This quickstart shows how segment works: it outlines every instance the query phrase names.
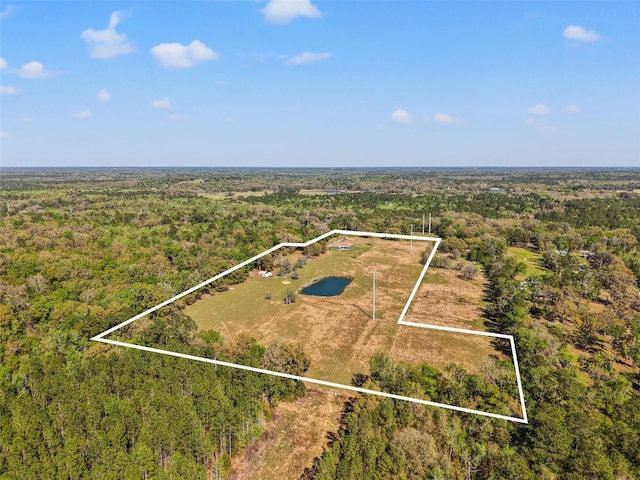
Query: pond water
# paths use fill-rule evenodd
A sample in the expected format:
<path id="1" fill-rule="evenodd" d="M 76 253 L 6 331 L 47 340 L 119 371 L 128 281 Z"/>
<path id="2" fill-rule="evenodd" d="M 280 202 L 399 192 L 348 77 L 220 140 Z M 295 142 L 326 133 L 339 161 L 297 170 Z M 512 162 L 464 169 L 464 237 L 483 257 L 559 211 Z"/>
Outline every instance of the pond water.
<path id="1" fill-rule="evenodd" d="M 326 277 L 308 286 L 301 290 L 302 294 L 317 296 L 323 296 L 327 297 L 340 295 L 344 290 L 353 280 L 349 278 L 339 277 Z"/>

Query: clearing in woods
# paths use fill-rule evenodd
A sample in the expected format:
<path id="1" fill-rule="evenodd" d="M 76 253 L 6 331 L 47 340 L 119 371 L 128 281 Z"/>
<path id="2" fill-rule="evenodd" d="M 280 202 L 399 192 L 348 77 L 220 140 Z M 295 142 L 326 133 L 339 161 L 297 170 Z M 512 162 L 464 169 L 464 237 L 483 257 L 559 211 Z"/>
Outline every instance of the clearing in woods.
<path id="1" fill-rule="evenodd" d="M 307 389 L 306 395 L 293 402 L 281 402 L 272 412 L 272 416 L 266 427 L 266 432 L 253 444 L 232 457 L 231 462 L 230 480 L 240 480 L 250 478 L 256 480 L 299 478 L 305 469 L 313 463 L 314 458 L 321 455 L 327 442 L 328 432 L 338 434 L 339 420 L 349 396 L 343 393 L 335 393 L 325 389 Z"/>
<path id="2" fill-rule="evenodd" d="M 514 417 L 501 413 L 486 412 L 354 387 L 351 383 L 355 375 L 369 375 L 369 360 L 375 353 L 384 352 L 392 359 L 417 365 L 427 363 L 439 367 L 456 362 L 475 374 L 484 369 L 491 358 L 508 358 L 499 350 L 516 352 L 512 336 L 484 332 L 480 316 L 482 280 L 463 281 L 450 271 L 426 272 L 439 242 L 439 238 L 336 230 L 302 244 L 281 244 L 94 337 L 98 341 L 287 377 L 327 386 L 400 399 L 520 422 L 527 422 L 516 357 L 512 355 L 514 363 L 513 383 L 520 391 L 520 404 L 513 407 Z M 269 255 L 287 259 L 291 267 L 296 265 L 304 247 L 322 240 L 332 242 L 343 240 L 353 245 L 347 250 L 327 249 L 326 253 L 310 258 L 298 271 L 297 279 L 293 275 L 266 277 L 254 270 L 247 280 L 224 291 L 203 297 L 184 310 L 202 330 L 217 330 L 226 340 L 247 334 L 265 347 L 275 342 L 300 343 L 312 363 L 303 377 L 234 364 L 105 339 L 110 333 L 244 266 L 253 266 L 257 260 Z M 295 294 L 295 302 L 286 304 L 284 300 L 288 294 L 327 276 L 345 276 L 353 279 L 342 294 L 333 298 Z M 375 300 L 375 320 L 372 313 L 373 273 L 376 279 Z M 425 250 L 430 254 L 425 265 L 420 261 Z"/>
<path id="3" fill-rule="evenodd" d="M 412 254 L 410 241 L 348 237 L 348 241 L 355 245 L 350 250 L 342 251 L 328 249 L 326 253 L 311 259 L 299 270 L 299 279 L 258 276 L 256 270 L 245 282 L 233 286 L 227 291 L 206 296 L 184 310 L 202 330 L 216 330 L 228 339 L 248 334 L 265 347 L 276 341 L 301 343 L 312 362 L 306 376 L 348 384 L 356 373 L 369 374 L 369 358 L 378 352 L 385 352 L 393 359 L 417 364 L 428 363 L 440 368 L 455 361 L 476 374 L 481 367 L 482 361 L 492 355 L 505 359 L 491 344 L 491 338 L 459 335 L 433 330 L 424 331 L 397 325 L 398 318 L 423 267 L 420 261 L 422 252 L 433 247 L 432 242 L 414 241 Z M 444 325 L 468 329 L 469 322 L 478 318 L 483 287 L 456 279 L 454 275 L 447 275 L 445 285 L 429 284 L 430 279 L 444 274 L 439 272 L 425 276 L 424 286 L 419 289 L 414 302 L 405 320 L 426 323 L 437 323 L 430 320 L 445 320 Z M 343 276 L 354 279 L 341 295 L 333 297 L 321 297 L 297 294 L 295 303 L 285 304 L 284 299 L 288 291 L 298 291 L 315 280 L 327 276 Z M 372 321 L 372 282 L 376 270 L 376 315 Z M 290 264 L 295 265 L 302 252 L 296 251 L 287 255 Z M 468 303 L 459 301 L 461 297 L 468 298 Z"/>

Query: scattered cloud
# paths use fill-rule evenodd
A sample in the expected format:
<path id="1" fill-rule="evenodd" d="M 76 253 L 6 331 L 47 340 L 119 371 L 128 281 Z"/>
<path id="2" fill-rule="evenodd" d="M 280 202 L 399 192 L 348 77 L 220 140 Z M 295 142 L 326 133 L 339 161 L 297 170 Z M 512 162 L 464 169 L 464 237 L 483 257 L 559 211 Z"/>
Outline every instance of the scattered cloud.
<path id="1" fill-rule="evenodd" d="M 436 123 L 445 124 L 450 124 L 455 122 L 455 119 L 451 116 L 447 114 L 441 113 L 438 113 L 434 114 L 433 119 Z"/>
<path id="2" fill-rule="evenodd" d="M 110 96 L 109 92 L 104 89 L 101 89 L 98 94 L 98 99 L 102 102 L 108 102 L 111 98 L 111 94 Z"/>
<path id="3" fill-rule="evenodd" d="M 15 7 L 8 5 L 7 6 L 5 10 L 0 12 L 0 18 L 4 19 L 5 18 L 9 17 L 15 9 Z"/>
<path id="4" fill-rule="evenodd" d="M 22 66 L 17 72 L 20 77 L 27 79 L 42 79 L 47 78 L 51 76 L 50 72 L 45 71 L 44 66 L 40 62 L 36 61 L 32 61 Z"/>
<path id="5" fill-rule="evenodd" d="M 167 109 L 171 108 L 170 100 L 166 97 L 160 99 L 152 101 L 149 105 L 153 108 L 162 109 Z"/>
<path id="6" fill-rule="evenodd" d="M 10 134 L 6 131 L 0 131 L 0 138 L 7 138 L 9 135 Z"/>
<path id="7" fill-rule="evenodd" d="M 532 114 L 542 116 L 549 114 L 551 112 L 551 108 L 549 106 L 542 104 L 538 104 L 531 107 L 529 107 L 527 111 Z"/>
<path id="8" fill-rule="evenodd" d="M 296 56 L 292 56 L 287 62 L 287 64 L 292 65 L 299 65 L 311 63 L 328 59 L 332 56 L 331 53 L 325 52 L 321 53 L 305 52 Z"/>
<path id="9" fill-rule="evenodd" d="M 236 120 L 236 118 L 232 116 L 227 116 L 225 119 L 226 122 L 229 123 L 234 123 Z"/>
<path id="10" fill-rule="evenodd" d="M 531 127 L 537 131 L 541 133 L 549 133 L 556 132 L 559 130 L 555 127 L 552 127 L 547 121 L 545 117 L 539 118 L 529 117 L 524 120 L 524 124 L 529 127 Z"/>
<path id="11" fill-rule="evenodd" d="M 188 120 L 189 118 L 187 115 L 183 114 L 170 114 L 168 117 L 169 120 L 179 122 Z"/>
<path id="12" fill-rule="evenodd" d="M 0 57 L 0 70 L 3 70 L 7 68 L 8 67 L 8 63 L 4 58 Z"/>
<path id="13" fill-rule="evenodd" d="M 193 40 L 190 44 L 186 46 L 179 43 L 164 43 L 153 47 L 150 51 L 158 63 L 165 68 L 190 68 L 203 61 L 216 60 L 219 58 L 218 54 L 199 40 Z"/>
<path id="14" fill-rule="evenodd" d="M 287 24 L 297 17 L 302 16 L 310 18 L 316 18 L 321 16 L 321 13 L 317 7 L 311 3 L 311 0 L 270 0 L 268 4 L 261 10 L 267 22 L 278 24 Z"/>
<path id="15" fill-rule="evenodd" d="M 120 22 L 122 12 L 116 11 L 111 14 L 109 23 L 107 28 L 102 30 L 87 29 L 81 33 L 81 37 L 87 44 L 89 48 L 91 58 L 105 59 L 127 54 L 131 53 L 135 50 L 128 41 L 126 35 L 117 32 L 116 27 Z"/>
<path id="16" fill-rule="evenodd" d="M 574 104 L 571 104 L 565 107 L 565 112 L 570 113 L 578 113 L 580 112 L 580 108 L 578 106 Z"/>
<path id="17" fill-rule="evenodd" d="M 20 120 L 20 122 L 25 123 L 27 123 L 31 122 L 31 118 L 27 117 L 21 117 Z"/>
<path id="18" fill-rule="evenodd" d="M 23 91 L 22 90 L 16 87 L 12 86 L 8 86 L 0 85 L 0 94 L 5 95 L 15 95 L 19 94 Z"/>
<path id="19" fill-rule="evenodd" d="M 585 42 L 591 42 L 599 40 L 601 38 L 599 34 L 594 30 L 587 30 L 581 26 L 570 25 L 563 30 L 563 34 L 565 38 Z"/>
<path id="20" fill-rule="evenodd" d="M 82 111 L 76 112 L 71 114 L 72 117 L 76 119 L 86 119 L 90 117 L 91 117 L 91 111 L 89 110 L 84 110 L 86 111 Z"/>
<path id="21" fill-rule="evenodd" d="M 300 111 L 300 106 L 296 104 L 292 105 L 291 105 L 288 110 L 293 113 Z"/>
<path id="22" fill-rule="evenodd" d="M 395 122 L 406 124 L 411 124 L 413 121 L 413 116 L 407 111 L 403 109 L 396 109 L 391 115 L 391 119 Z"/>

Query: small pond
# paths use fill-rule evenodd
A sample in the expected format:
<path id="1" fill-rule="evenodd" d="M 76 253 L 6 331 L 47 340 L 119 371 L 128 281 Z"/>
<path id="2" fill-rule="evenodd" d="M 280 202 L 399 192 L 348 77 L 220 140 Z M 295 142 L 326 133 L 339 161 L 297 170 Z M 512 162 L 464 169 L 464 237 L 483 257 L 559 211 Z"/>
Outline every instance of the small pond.
<path id="1" fill-rule="evenodd" d="M 352 278 L 338 277 L 326 277 L 308 286 L 301 290 L 302 294 L 327 297 L 340 295 L 348 285 L 352 282 Z"/>

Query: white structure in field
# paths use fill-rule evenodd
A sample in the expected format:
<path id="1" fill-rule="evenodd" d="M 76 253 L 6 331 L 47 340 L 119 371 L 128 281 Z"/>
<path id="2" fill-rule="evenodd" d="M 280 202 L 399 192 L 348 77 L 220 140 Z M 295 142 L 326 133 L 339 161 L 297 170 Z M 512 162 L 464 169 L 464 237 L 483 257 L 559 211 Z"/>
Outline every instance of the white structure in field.
<path id="1" fill-rule="evenodd" d="M 442 239 L 434 237 L 341 230 L 332 230 L 307 242 L 301 243 L 286 242 L 275 246 L 155 306 L 91 338 L 94 341 L 182 358 L 292 379 L 329 387 L 375 395 L 463 412 L 470 413 L 522 423 L 528 423 L 520 373 L 517 358 L 514 339 L 512 335 L 470 330 L 403 321 Z M 449 405 L 417 398 L 409 397 L 316 379 L 299 376 L 206 358 L 108 339 L 105 337 L 125 326 L 227 275 L 232 272 L 251 264 L 264 256 L 284 247 L 303 248 L 336 234 L 363 237 L 370 237 L 416 241 L 425 241 L 436 242 L 418 278 L 398 319 L 397 324 L 409 327 L 446 331 L 451 333 L 475 335 L 509 340 L 515 372 L 523 417 L 522 418 L 481 411 L 453 405 Z"/>

